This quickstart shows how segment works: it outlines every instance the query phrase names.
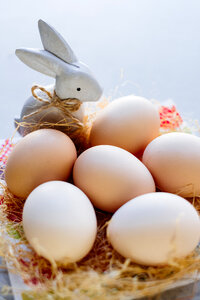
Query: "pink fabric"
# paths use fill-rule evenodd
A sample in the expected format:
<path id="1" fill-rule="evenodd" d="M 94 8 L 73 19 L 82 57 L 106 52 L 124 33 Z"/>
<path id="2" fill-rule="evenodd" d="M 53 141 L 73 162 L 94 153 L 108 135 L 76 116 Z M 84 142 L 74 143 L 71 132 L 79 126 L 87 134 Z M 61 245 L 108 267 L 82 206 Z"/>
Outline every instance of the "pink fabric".
<path id="1" fill-rule="evenodd" d="M 0 170 L 2 170 L 5 166 L 8 156 L 12 149 L 14 145 L 12 141 L 10 140 L 12 139 L 5 139 L 7 140 L 2 140 L 2 143 L 0 145 Z"/>

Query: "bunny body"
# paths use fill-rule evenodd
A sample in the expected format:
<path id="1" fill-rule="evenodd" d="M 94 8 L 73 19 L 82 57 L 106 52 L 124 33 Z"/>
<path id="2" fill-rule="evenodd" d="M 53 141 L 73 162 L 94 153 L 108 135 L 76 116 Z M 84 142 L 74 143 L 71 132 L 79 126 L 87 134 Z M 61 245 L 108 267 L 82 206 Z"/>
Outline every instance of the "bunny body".
<path id="1" fill-rule="evenodd" d="M 41 38 L 44 48 L 44 50 L 31 49 L 25 48 L 17 49 L 16 54 L 20 60 L 32 68 L 42 73 L 55 78 L 55 85 L 46 87 L 46 90 L 53 94 L 55 90 L 55 94 L 61 99 L 79 99 L 81 102 L 98 101 L 102 94 L 102 90 L 99 84 L 87 66 L 78 60 L 70 47 L 58 32 L 42 20 L 39 20 L 38 25 Z M 23 122 L 24 118 L 26 118 L 26 122 L 29 123 L 40 122 L 38 121 L 53 123 L 58 123 L 67 118 L 64 113 L 57 107 L 51 107 L 43 110 L 39 109 L 47 103 L 40 101 L 33 97 L 29 97 L 25 103 L 22 109 L 20 117 L 15 119 L 15 122 Z M 76 118 L 78 118 L 82 123 L 84 115 L 84 109 L 82 104 L 79 109 L 71 114 Z M 20 128 L 19 132 L 23 135 L 25 134 L 23 128 Z M 43 100 L 49 101 L 48 98 Z M 44 99 L 44 94 L 42 96 Z"/>

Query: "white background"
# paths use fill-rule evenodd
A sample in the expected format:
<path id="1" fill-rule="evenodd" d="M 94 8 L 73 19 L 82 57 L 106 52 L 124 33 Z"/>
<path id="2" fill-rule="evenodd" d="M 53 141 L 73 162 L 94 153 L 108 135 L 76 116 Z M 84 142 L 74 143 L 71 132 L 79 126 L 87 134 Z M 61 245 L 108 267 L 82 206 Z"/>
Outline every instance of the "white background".
<path id="1" fill-rule="evenodd" d="M 30 94 L 30 89 L 33 83 L 46 84 L 53 83 L 53 79 L 43 75 L 29 68 L 17 59 L 14 53 L 16 48 L 23 47 L 41 48 L 37 24 L 38 19 L 42 18 L 56 28 L 69 43 L 80 60 L 88 64 L 104 88 L 104 95 L 115 97 L 132 93 L 150 98 L 155 98 L 162 102 L 170 98 L 174 100 L 180 111 L 194 118 L 200 118 L 200 0 L 194 0 L 65 0 L 0 0 L 0 138 L 9 137 L 13 132 L 13 117 L 19 115 L 24 102 Z"/>

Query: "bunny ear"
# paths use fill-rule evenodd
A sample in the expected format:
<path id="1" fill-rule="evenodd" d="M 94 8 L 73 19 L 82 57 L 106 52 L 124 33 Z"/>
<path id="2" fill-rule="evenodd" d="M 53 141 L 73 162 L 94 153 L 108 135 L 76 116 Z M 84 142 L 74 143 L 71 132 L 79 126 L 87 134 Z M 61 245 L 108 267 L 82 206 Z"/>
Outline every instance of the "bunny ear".
<path id="1" fill-rule="evenodd" d="M 44 74 L 55 78 L 60 72 L 61 71 L 63 62 L 61 60 L 50 53 L 44 50 L 40 50 L 24 48 L 20 48 L 22 49 L 17 49 L 15 53 L 16 53 L 17 57 L 24 63 L 33 69 L 40 72 Z"/>
<path id="2" fill-rule="evenodd" d="M 71 48 L 59 33 L 53 28 L 45 22 L 43 20 L 39 20 L 38 23 L 39 30 L 44 49 L 50 52 L 55 55 L 59 58 L 68 63 L 72 64 L 77 61 L 77 59 Z"/>

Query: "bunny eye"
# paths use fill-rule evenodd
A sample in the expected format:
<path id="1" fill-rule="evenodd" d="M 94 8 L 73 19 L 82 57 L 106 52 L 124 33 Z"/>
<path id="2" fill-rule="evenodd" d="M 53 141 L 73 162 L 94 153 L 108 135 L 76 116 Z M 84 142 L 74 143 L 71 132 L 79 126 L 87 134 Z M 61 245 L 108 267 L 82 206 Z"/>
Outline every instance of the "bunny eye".
<path id="1" fill-rule="evenodd" d="M 79 87 L 78 86 L 77 91 L 81 91 L 81 88 Z"/>

